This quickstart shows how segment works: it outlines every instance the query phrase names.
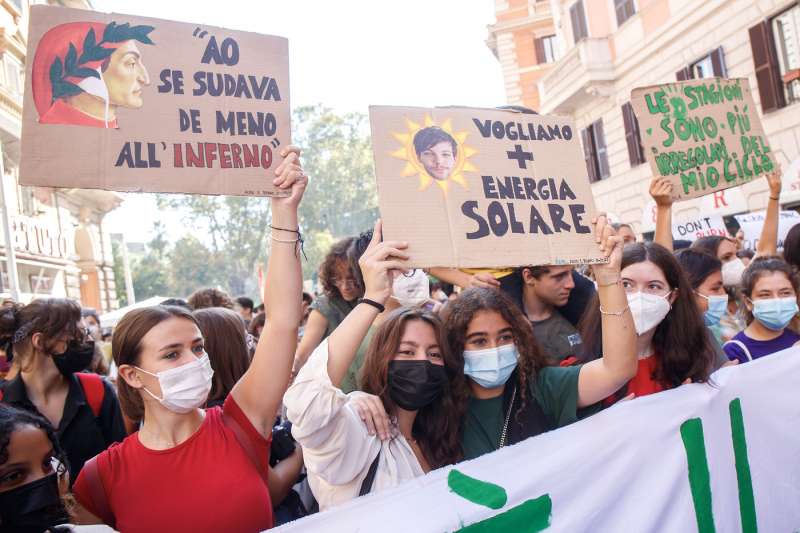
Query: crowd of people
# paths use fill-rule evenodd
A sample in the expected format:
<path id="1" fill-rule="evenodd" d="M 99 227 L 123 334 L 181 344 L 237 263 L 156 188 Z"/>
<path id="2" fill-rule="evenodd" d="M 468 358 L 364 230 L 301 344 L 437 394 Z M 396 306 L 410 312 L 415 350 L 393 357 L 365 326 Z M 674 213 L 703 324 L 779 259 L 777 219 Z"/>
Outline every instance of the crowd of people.
<path id="1" fill-rule="evenodd" d="M 758 248 L 751 257 L 736 237 L 707 237 L 688 243 L 672 242 L 671 185 L 655 179 L 650 190 L 658 208 L 654 242 L 641 242 L 629 225 L 611 225 L 602 214 L 592 221 L 596 248 L 609 262 L 586 268 L 550 265 L 500 269 L 409 269 L 406 241 L 383 241 L 380 221 L 370 231 L 336 242 L 319 268 L 320 296 L 303 293 L 298 209 L 308 182 L 295 147 L 287 147 L 273 182 L 289 196 L 272 198 L 271 253 L 261 284 L 263 305 L 213 288 L 127 313 L 109 333 L 95 312 L 67 299 L 37 299 L 26 305 L 6 301 L 0 310 L 0 526 L 1 531 L 37 532 L 97 523 L 121 531 L 259 531 L 397 485 L 431 470 L 477 457 L 593 415 L 615 403 L 707 380 L 716 369 L 771 355 L 798 343 L 798 269 L 800 265 L 800 224 L 791 229 L 778 256 L 780 172 L 768 176 L 770 199 Z"/>

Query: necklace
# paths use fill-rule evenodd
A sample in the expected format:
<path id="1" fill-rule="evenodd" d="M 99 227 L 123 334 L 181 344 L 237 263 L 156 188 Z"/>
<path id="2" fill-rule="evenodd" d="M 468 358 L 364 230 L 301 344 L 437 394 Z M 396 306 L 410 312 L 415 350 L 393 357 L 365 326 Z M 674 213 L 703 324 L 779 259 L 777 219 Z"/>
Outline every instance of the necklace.
<path id="1" fill-rule="evenodd" d="M 507 435 L 507 431 L 510 418 L 512 411 L 517 389 L 516 384 L 513 390 L 511 399 L 505 420 L 499 444 L 498 449 L 504 447 L 506 443 Z"/>

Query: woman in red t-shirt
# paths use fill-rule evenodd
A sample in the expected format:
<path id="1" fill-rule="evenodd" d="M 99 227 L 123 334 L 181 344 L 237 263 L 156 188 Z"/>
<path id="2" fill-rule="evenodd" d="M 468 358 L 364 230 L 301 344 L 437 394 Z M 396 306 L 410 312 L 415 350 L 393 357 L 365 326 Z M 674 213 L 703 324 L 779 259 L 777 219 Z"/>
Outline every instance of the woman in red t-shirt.
<path id="1" fill-rule="evenodd" d="M 284 160 L 276 171 L 275 186 L 291 192 L 289 197 L 272 199 L 272 243 L 264 293 L 265 307 L 270 314 L 249 369 L 235 385 L 223 406 L 203 410 L 213 374 L 197 323 L 190 313 L 178 307 L 158 306 L 131 311 L 119 322 L 113 337 L 113 356 L 119 370 L 118 386 L 122 408 L 131 418 L 144 420 L 140 430 L 89 461 L 74 485 L 75 498 L 86 511 L 122 532 L 182 531 L 201 532 L 256 532 L 272 527 L 273 521 L 267 478 L 269 449 L 272 426 L 289 380 L 301 315 L 302 278 L 300 265 L 297 208 L 308 182 L 299 164 L 299 149 L 291 147 L 283 151 Z"/>
<path id="2" fill-rule="evenodd" d="M 626 292 L 637 335 L 638 373 L 610 401 L 626 395 L 642 396 L 678 386 L 686 382 L 705 382 L 713 369 L 714 353 L 705 329 L 704 320 L 695 303 L 692 289 L 678 261 L 666 248 L 654 243 L 634 243 L 626 246 L 623 253 L 620 275 L 622 285 Z M 599 353 L 601 308 L 596 298 L 587 310 L 581 324 L 581 335 L 585 349 Z"/>

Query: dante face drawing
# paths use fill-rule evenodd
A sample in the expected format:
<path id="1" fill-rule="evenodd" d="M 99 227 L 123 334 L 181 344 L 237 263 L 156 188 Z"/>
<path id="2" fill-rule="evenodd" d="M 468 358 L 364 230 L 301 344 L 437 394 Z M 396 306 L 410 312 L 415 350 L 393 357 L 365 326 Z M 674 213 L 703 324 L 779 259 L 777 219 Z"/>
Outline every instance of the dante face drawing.
<path id="1" fill-rule="evenodd" d="M 75 22 L 58 25 L 47 31 L 37 45 L 32 70 L 32 90 L 40 124 L 65 124 L 105 128 L 118 128 L 117 109 L 121 107 L 135 109 L 143 108 L 143 88 L 150 84 L 150 77 L 142 59 L 141 44 L 154 45 L 149 35 L 155 28 L 151 26 L 122 24 L 113 21 L 107 24 L 100 22 Z"/>
<path id="2" fill-rule="evenodd" d="M 104 80 L 108 90 L 109 100 L 110 105 L 132 108 L 139 108 L 143 106 L 142 89 L 150 83 L 149 74 L 142 60 L 141 54 L 134 40 L 129 40 L 118 47 L 110 57 L 108 66 L 103 73 Z"/>

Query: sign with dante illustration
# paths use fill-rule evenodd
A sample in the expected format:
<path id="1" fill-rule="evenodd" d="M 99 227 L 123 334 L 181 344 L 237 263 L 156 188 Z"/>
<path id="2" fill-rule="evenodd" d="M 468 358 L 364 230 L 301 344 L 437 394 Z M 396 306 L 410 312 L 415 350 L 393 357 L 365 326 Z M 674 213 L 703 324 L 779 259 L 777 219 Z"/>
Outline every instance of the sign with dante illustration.
<path id="1" fill-rule="evenodd" d="M 413 267 L 476 267 L 497 268 L 527 265 L 595 263 L 602 260 L 594 240 L 591 222 L 596 212 L 585 165 L 574 125 L 566 118 L 514 112 L 507 110 L 468 108 L 422 108 L 373 106 L 369 109 L 384 239 L 409 241 L 409 252 Z"/>
<path id="2" fill-rule="evenodd" d="M 730 79 L 715 78 L 692 80 L 633 89 L 631 101 L 638 123 L 644 150 L 654 176 L 669 178 L 673 184 L 673 199 L 680 200 L 702 196 L 746 183 L 773 170 L 775 166 L 775 160 L 762 126 L 747 79 Z"/>
<path id="3" fill-rule="evenodd" d="M 280 194 L 272 184 L 281 146 L 290 144 L 288 41 L 284 38 L 141 17 L 37 5 L 31 7 L 23 117 L 20 183 L 26 185 L 132 191 L 266 196 Z"/>

